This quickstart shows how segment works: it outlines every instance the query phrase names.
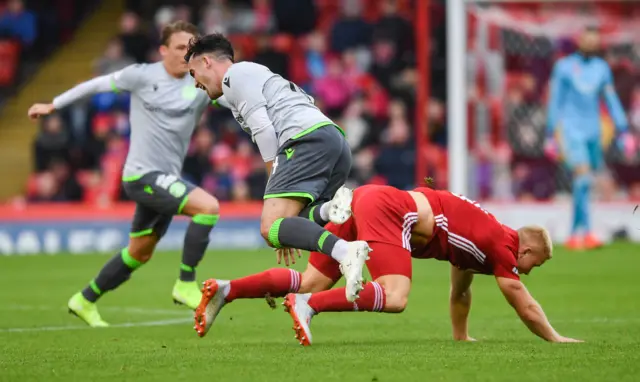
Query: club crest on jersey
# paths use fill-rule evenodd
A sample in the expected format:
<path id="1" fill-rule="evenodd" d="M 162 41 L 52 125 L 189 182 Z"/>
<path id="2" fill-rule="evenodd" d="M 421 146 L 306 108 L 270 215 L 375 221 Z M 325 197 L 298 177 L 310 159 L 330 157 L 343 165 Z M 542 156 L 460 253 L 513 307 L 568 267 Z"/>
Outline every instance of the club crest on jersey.
<path id="1" fill-rule="evenodd" d="M 194 100 L 197 96 L 197 90 L 195 87 L 191 86 L 186 86 L 182 88 L 182 97 L 186 100 Z"/>
<path id="2" fill-rule="evenodd" d="M 513 267 L 512 272 L 517 275 L 519 275 L 519 273 L 517 267 Z"/>
<path id="3" fill-rule="evenodd" d="M 244 120 L 242 116 L 241 115 L 237 115 L 235 118 L 237 122 L 241 125 L 244 123 Z"/>

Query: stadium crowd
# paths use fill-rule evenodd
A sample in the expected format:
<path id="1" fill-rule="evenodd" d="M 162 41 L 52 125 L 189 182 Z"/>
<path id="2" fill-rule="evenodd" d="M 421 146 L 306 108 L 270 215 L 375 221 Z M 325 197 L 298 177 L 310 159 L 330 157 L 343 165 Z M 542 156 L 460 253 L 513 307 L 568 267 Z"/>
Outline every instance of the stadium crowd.
<path id="1" fill-rule="evenodd" d="M 7 97 L 14 93 L 19 85 L 34 72 L 39 62 L 48 56 L 59 46 L 70 38 L 75 30 L 88 13 L 96 6 L 97 0 L 53 0 L 49 1 L 27 0 L 7 0 L 0 2 L 0 104 Z"/>
<path id="2" fill-rule="evenodd" d="M 204 33 L 219 31 L 230 36 L 235 45 L 237 61 L 250 60 L 260 63 L 298 84 L 315 97 L 317 105 L 346 130 L 354 154 L 353 183 L 387 183 L 400 188 L 410 188 L 414 183 L 414 94 L 416 75 L 410 5 L 408 1 L 314 1 L 310 0 L 280 1 L 221 1 L 215 0 L 197 8 L 188 3 L 147 8 L 143 2 L 129 1 L 130 10 L 122 15 L 119 34 L 112 39 L 94 65 L 96 76 L 113 72 L 133 63 L 158 61 L 158 32 L 164 25 L 178 19 L 193 21 Z M 28 188 L 30 201 L 82 201 L 103 203 L 126 198 L 120 188 L 120 171 L 126 155 L 129 131 L 127 94 L 104 93 L 96 96 L 44 120 L 34 146 L 36 170 Z M 229 110 L 212 108 L 204 115 L 195 133 L 183 168 L 185 178 L 204 188 L 223 201 L 261 199 L 266 181 L 264 166 L 250 137 L 241 131 Z M 433 141 L 444 145 L 444 84 L 441 83 L 428 110 L 435 122 Z M 445 57 L 442 43 L 433 54 Z M 443 33 L 444 23 L 435 28 Z"/>
<path id="3" fill-rule="evenodd" d="M 130 0 L 121 20 L 120 30 L 94 64 L 96 76 L 119 70 L 132 63 L 157 61 L 159 29 L 175 20 L 191 20 L 205 33 L 219 31 L 231 36 L 238 60 L 250 60 L 263 64 L 301 86 L 316 98 L 317 105 L 345 129 L 355 158 L 350 184 L 385 183 L 407 190 L 415 181 L 415 91 L 417 74 L 415 66 L 412 2 L 408 0 L 225 0 L 152 2 Z M 569 171 L 544 156 L 545 114 L 549 75 L 555 59 L 576 49 L 570 36 L 554 37 L 529 35 L 522 20 L 520 32 L 498 22 L 490 26 L 488 51 L 475 62 L 473 47 L 469 46 L 469 83 L 468 92 L 473 193 L 478 199 L 545 200 L 570 191 Z M 27 188 L 28 200 L 109 202 L 126 198 L 120 187 L 120 171 L 126 155 L 129 130 L 127 94 L 108 93 L 96 96 L 45 120 L 34 146 L 36 171 Z M 224 200 L 260 200 L 267 176 L 255 148 L 227 110 L 211 108 L 203 117 L 195 133 L 184 168 L 184 176 Z M 431 13 L 430 101 L 424 111 L 429 144 L 420 154 L 438 188 L 446 187 L 446 49 L 444 2 L 433 0 Z M 635 133 L 640 130 L 640 95 L 637 66 L 637 47 L 630 43 L 607 44 L 605 56 L 613 68 L 616 87 Z M 640 199 L 640 158 L 627 162 L 612 144 L 606 156 L 610 170 L 597 178 L 596 196 L 603 200 Z M 594 7 L 588 13 L 605 19 L 606 25 L 614 25 L 627 11 L 613 7 Z M 545 9 L 523 9 L 504 15 L 502 21 L 518 21 L 521 14 L 534 15 L 537 23 L 544 22 Z M 554 17 L 575 17 L 576 13 L 556 7 Z M 474 16 L 470 11 L 470 42 L 475 40 Z"/>

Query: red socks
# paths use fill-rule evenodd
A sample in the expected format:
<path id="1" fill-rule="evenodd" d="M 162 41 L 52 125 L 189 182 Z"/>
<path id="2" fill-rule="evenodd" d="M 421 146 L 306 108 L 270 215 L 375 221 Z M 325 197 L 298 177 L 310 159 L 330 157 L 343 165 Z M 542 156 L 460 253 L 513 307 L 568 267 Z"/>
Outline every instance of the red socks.
<path id="1" fill-rule="evenodd" d="M 263 298 L 267 293 L 273 297 L 283 297 L 288 293 L 295 293 L 299 290 L 301 282 L 301 274 L 293 269 L 279 268 L 273 268 L 257 274 L 230 281 L 230 290 L 225 299 L 228 303 L 236 299 Z"/>
<path id="2" fill-rule="evenodd" d="M 312 294 L 308 302 L 309 306 L 317 313 L 324 312 L 365 311 L 372 311 L 379 312 L 383 310 L 386 302 L 386 297 L 385 292 L 382 286 L 375 282 L 370 282 L 365 284 L 364 288 L 361 292 L 358 298 L 354 303 L 347 301 L 345 294 L 345 288 L 339 288 Z"/>

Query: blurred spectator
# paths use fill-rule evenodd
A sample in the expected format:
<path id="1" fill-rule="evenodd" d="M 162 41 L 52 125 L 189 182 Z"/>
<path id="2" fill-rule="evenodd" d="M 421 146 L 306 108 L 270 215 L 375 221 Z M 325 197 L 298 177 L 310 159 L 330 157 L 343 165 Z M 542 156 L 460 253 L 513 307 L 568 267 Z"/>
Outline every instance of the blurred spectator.
<path id="1" fill-rule="evenodd" d="M 309 33 L 314 29 L 316 21 L 316 12 L 314 0 L 272 0 L 277 29 L 280 33 L 288 33 L 297 36 Z"/>
<path id="2" fill-rule="evenodd" d="M 315 31 L 306 38 L 306 50 L 305 54 L 306 60 L 306 68 L 312 79 L 320 78 L 325 76 L 326 70 L 325 53 L 326 55 L 326 40 L 324 35 L 320 31 Z"/>
<path id="3" fill-rule="evenodd" d="M 370 124 L 365 115 L 365 103 L 363 97 L 355 97 L 346 109 L 340 124 L 345 131 L 347 139 L 353 153 L 357 153 L 362 147 L 369 143 Z"/>
<path id="4" fill-rule="evenodd" d="M 60 160 L 69 161 L 69 151 L 71 147 L 71 137 L 62 120 L 58 114 L 53 114 L 47 118 L 42 122 L 40 131 L 36 139 L 34 146 L 35 167 L 36 171 L 43 171 L 49 168 L 55 160 Z"/>
<path id="5" fill-rule="evenodd" d="M 26 46 L 31 46 L 34 42 L 36 38 L 36 19 L 34 14 L 24 8 L 24 4 L 22 0 L 9 0 L 6 8 L 0 17 L 0 34 L 9 37 L 18 39 Z"/>
<path id="6" fill-rule="evenodd" d="M 165 26 L 173 22 L 176 18 L 176 14 L 173 8 L 168 6 L 163 6 L 158 9 L 155 14 L 154 17 L 155 36 L 160 36 L 161 32 Z M 158 37 L 155 39 L 159 41 Z"/>
<path id="7" fill-rule="evenodd" d="M 353 87 L 344 75 L 343 68 L 341 61 L 338 57 L 333 57 L 328 60 L 327 74 L 323 77 L 318 79 L 314 82 L 313 89 L 314 94 L 323 101 L 324 106 L 324 110 L 330 118 L 337 118 L 342 112 L 348 103 L 352 93 Z"/>
<path id="8" fill-rule="evenodd" d="M 229 11 L 222 0 L 212 0 L 205 8 L 202 16 L 202 20 L 199 28 L 202 29 L 205 34 L 210 34 L 215 32 L 227 34 L 230 22 L 230 18 Z"/>
<path id="9" fill-rule="evenodd" d="M 442 101 L 435 99 L 431 99 L 428 105 L 427 104 L 426 116 L 428 127 L 429 142 L 434 144 L 443 148 L 447 148 L 447 135 L 445 123 L 445 106 Z"/>
<path id="10" fill-rule="evenodd" d="M 120 27 L 121 30 L 119 38 L 124 48 L 126 55 L 134 59 L 136 62 L 141 63 L 146 62 L 147 54 L 151 47 L 151 42 L 149 38 L 140 28 L 140 23 L 137 15 L 131 12 L 127 12 L 122 17 Z"/>
<path id="11" fill-rule="evenodd" d="M 257 39 L 257 53 L 253 61 L 269 68 L 272 72 L 280 75 L 286 78 L 290 78 L 289 73 L 289 57 L 285 54 L 274 50 L 271 36 L 262 33 Z"/>
<path id="12" fill-rule="evenodd" d="M 407 117 L 407 113 L 405 105 L 401 101 L 395 100 L 389 104 L 389 122 L 384 134 L 383 141 L 384 144 L 377 156 L 375 163 L 376 172 L 386 179 L 387 184 L 400 189 L 406 190 L 414 187 L 415 169 L 415 151 L 413 143 L 415 141 L 411 139 L 412 133 Z"/>
<path id="13" fill-rule="evenodd" d="M 372 30 L 371 25 L 364 20 L 360 15 L 362 6 L 359 0 L 346 0 L 342 2 L 342 17 L 335 22 L 331 31 L 331 47 L 333 51 L 341 52 L 347 49 L 370 45 Z"/>
<path id="14" fill-rule="evenodd" d="M 108 44 L 103 56 L 96 61 L 95 66 L 95 73 L 98 75 L 102 75 L 112 73 L 124 68 L 136 62 L 132 59 L 124 55 L 123 45 L 120 39 L 112 39 Z"/>
<path id="15" fill-rule="evenodd" d="M 374 27 L 373 35 L 375 39 L 391 40 L 398 48 L 398 55 L 413 50 L 415 46 L 413 35 L 413 28 L 409 22 L 398 14 L 397 4 L 397 0 L 383 0 L 382 5 L 382 11 L 383 15 Z"/>
<path id="16" fill-rule="evenodd" d="M 394 42 L 390 40 L 380 40 L 373 43 L 373 65 L 371 69 L 371 73 L 380 84 L 389 92 L 392 88 L 392 83 L 393 77 L 399 74 L 405 67 L 404 63 L 396 57 L 396 47 Z"/>
<path id="17" fill-rule="evenodd" d="M 59 160 L 54 160 L 50 166 L 50 171 L 53 175 L 58 188 L 58 197 L 66 201 L 80 201 L 82 198 L 82 189 L 73 175 L 70 167 L 67 162 Z"/>
<path id="18" fill-rule="evenodd" d="M 185 160 L 183 168 L 183 175 L 190 181 L 197 185 L 202 185 L 205 175 L 212 172 L 211 153 L 215 139 L 214 134 L 206 128 L 200 127 L 195 132 L 190 149 Z"/>

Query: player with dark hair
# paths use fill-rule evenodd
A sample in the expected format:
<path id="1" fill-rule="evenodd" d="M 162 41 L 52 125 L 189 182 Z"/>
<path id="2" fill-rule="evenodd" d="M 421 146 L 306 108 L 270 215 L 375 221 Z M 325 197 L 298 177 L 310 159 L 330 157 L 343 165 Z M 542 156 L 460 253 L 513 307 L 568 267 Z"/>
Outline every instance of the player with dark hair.
<path id="1" fill-rule="evenodd" d="M 313 99 L 295 84 L 272 72 L 267 67 L 251 62 L 234 63 L 234 51 L 229 41 L 222 34 L 213 34 L 192 40 L 185 58 L 198 87 L 206 91 L 209 96 L 230 109 L 243 130 L 250 134 L 257 145 L 270 175 L 264 196 L 265 200 L 261 220 L 261 234 L 270 246 L 279 249 L 279 255 L 291 256 L 290 248 L 321 252 L 338 261 L 347 283 L 345 292 L 347 300 L 354 301 L 362 287 L 362 271 L 369 249 L 365 241 L 346 242 L 323 228 L 327 221 L 342 223 L 350 217 L 351 191 L 342 186 L 347 179 L 352 163 L 350 148 L 344 137 L 344 132 L 316 107 Z"/>
<path id="2" fill-rule="evenodd" d="M 165 27 L 162 32 L 160 51 L 162 62 L 132 65 L 112 74 L 101 76 L 80 84 L 55 98 L 51 104 L 35 104 L 27 111 L 30 117 L 35 118 L 52 113 L 95 93 L 127 91 L 131 93 L 131 141 L 122 179 L 124 189 L 136 205 L 128 246 L 117 253 L 82 291 L 74 295 L 68 302 L 69 311 L 94 327 L 109 326 L 101 317 L 95 303 L 105 293 L 116 288 L 129 279 L 131 273 L 143 265 L 151 258 L 157 244 L 167 230 L 174 215 L 185 215 L 193 217 L 186 233 L 179 278 L 174 285 L 172 295 L 175 302 L 196 309 L 201 297 L 201 291 L 195 280 L 195 269 L 203 257 L 209 242 L 209 236 L 219 217 L 219 204 L 216 198 L 180 177 L 183 163 L 193 131 L 205 109 L 212 102 L 208 96 L 194 87 L 195 81 L 189 75 L 184 57 L 190 40 L 198 34 L 197 28 L 190 23 L 179 21 Z"/>
<path id="3" fill-rule="evenodd" d="M 523 227 L 516 231 L 502 224 L 476 203 L 456 194 L 424 188 L 406 192 L 387 186 L 370 185 L 357 188 L 353 194 L 352 217 L 343 225 L 328 224 L 327 228 L 334 234 L 346 240 L 366 240 L 372 248 L 367 266 L 374 281 L 366 283 L 356 302 L 347 301 L 342 288 L 331 289 L 341 277 L 338 265 L 334 260 L 315 252 L 311 253 L 306 271 L 302 274 L 292 270 L 273 270 L 231 281 L 213 279 L 206 281 L 202 301 L 196 312 L 195 329 L 201 337 L 205 335 L 223 306 L 236 299 L 286 296 L 284 304 L 293 320 L 297 339 L 304 345 L 311 345 L 310 320 L 320 312 L 373 311 L 377 312 L 400 313 L 405 309 L 411 287 L 412 269 L 411 258 L 432 258 L 451 262 L 451 284 L 450 309 L 454 339 L 459 340 L 474 340 L 468 335 L 467 322 L 471 304 L 471 285 L 474 273 L 494 275 L 501 291 L 530 330 L 547 341 L 558 342 L 578 342 L 560 335 L 552 328 L 540 306 L 529 293 L 519 278 L 520 273 L 528 274 L 533 268 L 543 265 L 552 255 L 552 245 L 547 230 L 536 226 Z"/>

